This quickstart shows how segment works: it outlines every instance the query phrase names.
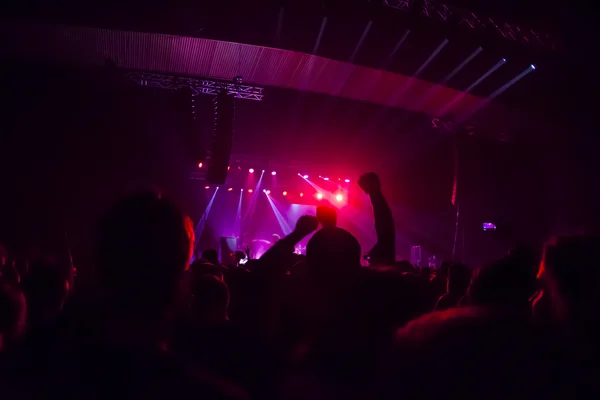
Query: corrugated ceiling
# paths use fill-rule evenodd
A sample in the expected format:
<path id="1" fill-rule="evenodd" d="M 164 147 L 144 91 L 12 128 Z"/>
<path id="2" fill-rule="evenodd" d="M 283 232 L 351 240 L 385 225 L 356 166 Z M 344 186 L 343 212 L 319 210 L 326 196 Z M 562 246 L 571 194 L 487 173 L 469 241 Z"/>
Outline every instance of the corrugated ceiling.
<path id="1" fill-rule="evenodd" d="M 483 99 L 446 87 L 398 74 L 297 52 L 251 45 L 196 38 L 138 32 L 129 32 L 95 28 L 21 22 L 2 22 L 0 29 L 4 49 L 23 57 L 68 65 L 103 66 L 106 59 L 111 59 L 121 68 L 151 71 L 179 75 L 229 80 L 238 75 L 243 76 L 245 83 L 262 86 L 272 86 L 326 94 L 434 115 L 438 115 L 440 110 L 457 96 L 463 96 L 450 111 L 451 115 L 467 113 L 480 105 Z"/>

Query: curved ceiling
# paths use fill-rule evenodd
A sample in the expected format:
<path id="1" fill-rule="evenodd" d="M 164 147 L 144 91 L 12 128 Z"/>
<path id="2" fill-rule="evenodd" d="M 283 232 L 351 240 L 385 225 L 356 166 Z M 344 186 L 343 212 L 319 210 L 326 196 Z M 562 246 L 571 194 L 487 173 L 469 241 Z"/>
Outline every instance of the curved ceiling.
<path id="1" fill-rule="evenodd" d="M 461 91 L 408 76 L 298 52 L 253 45 L 181 36 L 48 24 L 21 21 L 3 23 L 1 30 L 5 50 L 22 57 L 68 65 L 103 66 L 107 59 L 114 61 L 119 68 L 151 71 L 178 75 L 230 80 L 237 75 L 243 76 L 245 83 L 319 93 L 437 116 L 442 111 L 451 115 L 464 115 L 482 106 L 486 100 Z"/>

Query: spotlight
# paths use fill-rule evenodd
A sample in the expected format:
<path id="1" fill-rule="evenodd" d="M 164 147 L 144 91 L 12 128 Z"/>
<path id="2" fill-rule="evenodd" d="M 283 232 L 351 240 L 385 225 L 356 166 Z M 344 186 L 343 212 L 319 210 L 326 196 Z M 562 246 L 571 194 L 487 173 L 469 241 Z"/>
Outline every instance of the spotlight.
<path id="1" fill-rule="evenodd" d="M 252 168 L 250 168 L 249 171 L 249 173 L 254 173 L 254 169 Z"/>
<path id="2" fill-rule="evenodd" d="M 506 58 L 502 58 L 502 61 L 505 62 L 506 62 Z"/>
<path id="3" fill-rule="evenodd" d="M 228 172 L 230 170 L 230 166 L 228 166 L 227 168 Z"/>
<path id="4" fill-rule="evenodd" d="M 202 168 L 203 167 L 203 163 L 201 162 L 198 163 L 198 168 Z"/>
<path id="5" fill-rule="evenodd" d="M 302 193 L 300 193 L 300 197 L 303 197 L 305 195 Z"/>
<path id="6" fill-rule="evenodd" d="M 276 175 L 276 171 L 274 171 L 270 174 L 274 176 Z"/>
<path id="7" fill-rule="evenodd" d="M 326 181 L 327 181 L 330 179 L 327 177 L 322 178 Z"/>
<path id="8" fill-rule="evenodd" d="M 533 64 L 531 64 L 530 67 L 533 71 L 534 70 L 536 69 L 536 66 Z"/>
<path id="9" fill-rule="evenodd" d="M 266 193 L 266 189 L 263 189 L 263 193 Z"/>
<path id="10" fill-rule="evenodd" d="M 264 171 L 266 170 L 262 170 L 262 173 L 266 172 Z"/>
<path id="11" fill-rule="evenodd" d="M 228 188 L 228 191 L 232 191 L 234 189 L 232 188 Z"/>
<path id="12" fill-rule="evenodd" d="M 323 198 L 323 194 L 321 193 L 317 193 L 316 197 L 317 197 L 318 200 L 321 200 Z"/>
<path id="13" fill-rule="evenodd" d="M 243 193 L 243 188 L 241 190 Z"/>
<path id="14" fill-rule="evenodd" d="M 248 189 L 248 193 L 253 193 L 253 189 Z"/>
<path id="15" fill-rule="evenodd" d="M 285 191 L 281 194 L 283 194 L 283 196 L 287 196 L 288 192 L 287 194 L 287 191 Z"/>
<path id="16" fill-rule="evenodd" d="M 304 175 L 303 177 L 304 179 L 308 179 L 310 177 L 308 175 Z"/>
<path id="17" fill-rule="evenodd" d="M 272 192 L 270 190 L 266 190 L 265 194 L 266 193 L 268 195 Z"/>
<path id="18" fill-rule="evenodd" d="M 341 194 L 337 194 L 335 198 L 337 199 L 335 200 L 339 202 L 343 201 L 343 195 Z"/>
<path id="19" fill-rule="evenodd" d="M 205 189 L 209 189 L 211 187 L 209 186 L 205 186 Z"/>
<path id="20" fill-rule="evenodd" d="M 345 179 L 345 183 L 349 183 L 351 181 L 349 179 Z"/>

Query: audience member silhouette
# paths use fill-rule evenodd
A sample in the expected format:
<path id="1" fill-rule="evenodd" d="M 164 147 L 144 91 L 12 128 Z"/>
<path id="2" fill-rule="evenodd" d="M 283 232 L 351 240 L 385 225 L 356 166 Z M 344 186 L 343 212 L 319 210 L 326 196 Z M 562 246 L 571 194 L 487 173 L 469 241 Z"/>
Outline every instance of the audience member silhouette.
<path id="1" fill-rule="evenodd" d="M 449 308 L 456 307 L 468 289 L 472 274 L 470 269 L 464 265 L 460 264 L 451 264 L 448 269 L 447 286 L 447 292 L 439 298 L 434 309 L 437 311 L 442 311 Z"/>
<path id="2" fill-rule="evenodd" d="M 0 283 L 0 352 L 6 349 L 15 341 L 21 337 L 25 329 L 26 323 L 27 307 L 25 297 L 19 288 L 12 282 L 1 280 Z"/>

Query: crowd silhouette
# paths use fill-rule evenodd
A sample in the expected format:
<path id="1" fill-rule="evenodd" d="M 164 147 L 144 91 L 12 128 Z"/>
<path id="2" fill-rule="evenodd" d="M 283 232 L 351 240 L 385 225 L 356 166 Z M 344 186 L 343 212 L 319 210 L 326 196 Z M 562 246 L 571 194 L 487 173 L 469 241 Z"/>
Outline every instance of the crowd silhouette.
<path id="1" fill-rule="evenodd" d="M 435 271 L 395 260 L 395 231 L 393 217 L 376 173 L 362 175 L 357 182 L 372 202 L 377 243 L 365 256 L 370 266 L 362 267 L 363 251 L 355 236 L 336 226 L 337 217 L 333 209 L 320 208 L 315 216 L 301 216 L 291 234 L 280 239 L 259 259 L 240 263 L 248 254 L 237 252 L 234 265 L 221 265 L 217 251 L 206 248 L 192 264 L 194 233 L 192 221 L 171 201 L 158 191 L 138 193 L 116 203 L 99 222 L 94 245 L 95 263 L 85 271 L 66 262 L 43 258 L 17 266 L 5 249 L 0 247 L 0 394 L 1 398 L 196 398 L 275 399 L 460 397 L 467 398 L 595 397 L 599 343 L 600 271 L 596 254 L 600 238 L 585 236 L 552 239 L 538 252 L 523 248 L 512 249 L 501 259 L 473 270 L 463 264 L 447 262 Z M 312 233 L 304 257 L 294 253 L 296 244 Z"/>

